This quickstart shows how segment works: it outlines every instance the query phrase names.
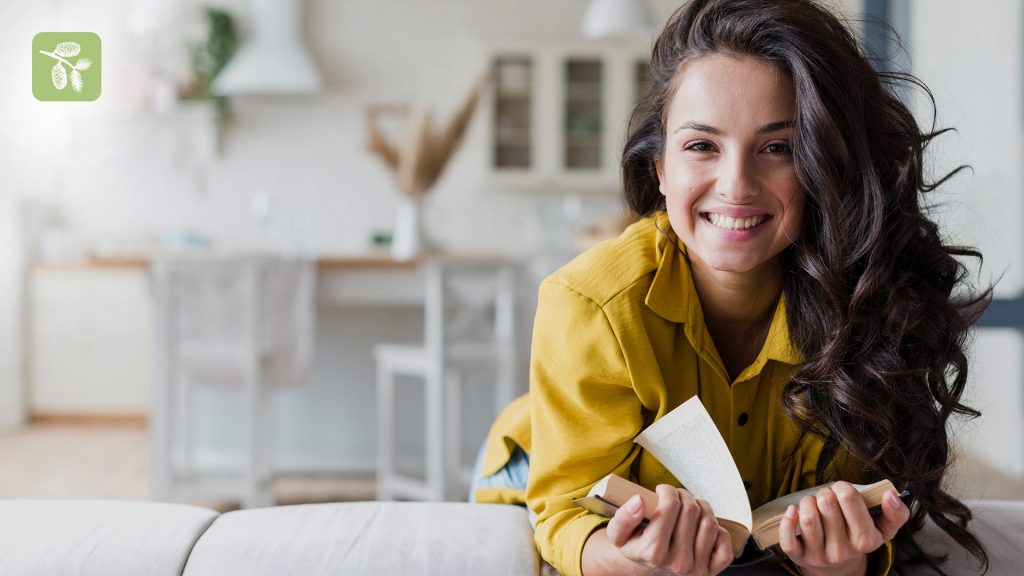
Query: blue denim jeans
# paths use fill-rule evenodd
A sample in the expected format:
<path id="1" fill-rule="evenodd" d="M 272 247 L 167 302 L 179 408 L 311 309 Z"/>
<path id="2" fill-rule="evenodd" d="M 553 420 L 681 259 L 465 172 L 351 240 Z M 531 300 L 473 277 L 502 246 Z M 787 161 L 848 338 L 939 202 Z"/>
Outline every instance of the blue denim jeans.
<path id="1" fill-rule="evenodd" d="M 486 441 L 479 450 L 475 462 L 472 481 L 469 492 L 469 502 L 475 502 L 475 491 L 480 488 L 497 487 L 519 489 L 525 491 L 527 482 L 529 467 L 529 455 L 517 447 L 504 467 L 492 475 L 484 477 L 482 469 L 486 445 Z"/>

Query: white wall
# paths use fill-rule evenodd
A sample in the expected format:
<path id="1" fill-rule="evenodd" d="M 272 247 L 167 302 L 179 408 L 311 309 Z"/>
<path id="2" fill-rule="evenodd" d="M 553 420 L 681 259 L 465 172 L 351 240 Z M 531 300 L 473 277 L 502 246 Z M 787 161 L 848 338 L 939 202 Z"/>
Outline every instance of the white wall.
<path id="1" fill-rule="evenodd" d="M 71 27 L 97 30 L 104 43 L 104 91 L 100 102 L 68 106 L 35 102 L 30 94 L 4 95 L 0 148 L 5 149 L 14 183 L 33 194 L 57 200 L 70 224 L 93 237 L 142 237 L 189 228 L 200 231 L 221 245 L 270 246 L 333 252 L 362 250 L 373 231 L 390 229 L 395 208 L 395 186 L 379 159 L 365 152 L 362 113 L 365 104 L 426 102 L 445 119 L 475 79 L 486 69 L 491 47 L 503 41 L 528 39 L 540 46 L 577 37 L 584 0 L 557 2 L 506 2 L 327 0 L 307 1 L 307 42 L 327 84 L 322 95 L 293 97 L 235 97 L 235 120 L 224 130 L 222 154 L 208 161 L 195 152 L 195 134 L 173 130 L 147 116 L 147 75 L 152 73 L 151 59 L 164 59 L 173 52 L 152 47 L 153 39 L 131 36 L 124 27 L 132 3 L 121 0 L 85 5 L 71 1 L 27 2 L 6 3 L 4 54 L 16 54 L 37 30 Z M 455 248 L 471 246 L 484 250 L 506 250 L 525 241 L 521 223 L 536 213 L 536 198 L 490 189 L 485 173 L 484 117 L 476 117 L 463 147 L 430 197 L 428 220 L 437 240 Z M 270 194 L 274 213 L 269 222 L 259 223 L 249 208 L 256 194 Z M 242 26 L 248 26 L 245 1 L 223 3 L 238 9 Z M 615 209 L 618 200 L 607 197 L 599 201 L 601 212 Z M 89 124 L 69 133 L 66 124 L 79 125 L 86 116 Z M 21 83 L 25 78 L 20 62 L 12 62 Z M 201 2 L 181 0 L 180 6 L 195 9 Z M 192 30 L 196 24 L 188 18 L 178 29 Z"/>
<path id="2" fill-rule="evenodd" d="M 21 408 L 25 402 L 25 390 L 23 384 L 23 343 L 20 336 L 23 332 L 22 320 L 23 284 L 21 276 L 18 272 L 22 267 L 22 246 L 18 233 L 18 204 L 11 195 L 0 195 L 0 428 L 21 426 L 25 420 L 25 414 Z"/>
<path id="3" fill-rule="evenodd" d="M 1024 477 L 1024 447 L 1021 440 L 1024 436 L 1024 388 L 1020 384 L 1024 375 L 1024 335 L 1014 329 L 984 329 L 978 335 L 970 376 L 970 385 L 965 395 L 967 404 L 983 413 L 977 420 L 956 422 L 954 428 L 957 443 L 973 458 L 983 461 L 995 469 L 1016 477 Z M 984 487 L 975 487 L 975 493 L 984 494 Z"/>
<path id="4" fill-rule="evenodd" d="M 996 287 L 997 296 L 1012 297 L 1020 294 L 1024 280 L 1022 253 L 1024 234 L 1019 222 L 1024 210 L 1022 167 L 1021 163 L 1024 120 L 1022 113 L 1021 73 L 1024 68 L 1022 57 L 1022 5 L 1014 0 L 995 0 L 970 6 L 951 0 L 931 0 L 912 3 L 912 51 L 913 71 L 927 83 L 934 93 L 938 110 L 937 128 L 952 127 L 958 132 L 945 135 L 935 141 L 931 170 L 935 177 L 963 163 L 974 169 L 952 180 L 936 200 L 944 204 L 937 209 L 951 241 L 977 246 L 985 256 L 986 280 L 1000 279 Z M 921 122 L 930 121 L 931 108 L 919 98 L 916 112 Z"/>
<path id="5" fill-rule="evenodd" d="M 937 211 L 950 242 L 972 245 L 980 249 L 985 259 L 980 281 L 985 284 L 997 280 L 995 294 L 1002 298 L 1020 297 L 1024 282 L 1024 232 L 1019 222 L 1024 214 L 1022 151 L 1024 121 L 1021 82 L 1024 69 L 1024 47 L 1021 43 L 1023 8 L 1016 0 L 997 0 L 969 5 L 951 0 L 932 0 L 911 3 L 913 71 L 934 91 L 938 113 L 937 127 L 954 127 L 957 131 L 936 139 L 931 167 L 933 177 L 965 163 L 973 169 L 955 178 L 936 196 L 941 205 Z M 1021 445 L 1024 410 L 1021 394 L 1023 379 L 1021 333 L 1010 330 L 984 329 L 976 340 L 967 396 L 983 413 L 980 419 L 963 425 L 959 441 L 965 451 L 1006 473 L 1024 476 L 1024 449 Z M 930 108 L 918 98 L 917 113 L 920 120 L 930 119 Z"/>

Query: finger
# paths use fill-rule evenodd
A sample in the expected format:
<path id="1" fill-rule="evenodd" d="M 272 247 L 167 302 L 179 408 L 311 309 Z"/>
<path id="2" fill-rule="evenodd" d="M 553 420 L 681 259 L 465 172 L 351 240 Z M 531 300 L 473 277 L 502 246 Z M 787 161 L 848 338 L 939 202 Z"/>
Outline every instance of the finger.
<path id="1" fill-rule="evenodd" d="M 701 517 L 701 507 L 688 491 L 679 488 L 680 508 L 672 541 L 671 554 L 679 559 L 679 566 L 683 572 L 688 572 L 694 565 L 694 543 Z"/>
<path id="2" fill-rule="evenodd" d="M 799 522 L 804 549 L 805 556 L 812 555 L 819 556 L 823 554 L 824 550 L 824 535 L 819 513 L 817 507 L 817 499 L 813 496 L 805 496 L 800 500 L 799 507 Z"/>
<path id="3" fill-rule="evenodd" d="M 818 510 L 823 532 L 823 541 L 826 557 L 834 562 L 844 561 L 848 552 L 852 551 L 852 546 L 850 542 L 844 515 L 834 492 L 830 487 L 819 490 L 816 497 Z"/>
<path id="4" fill-rule="evenodd" d="M 898 531 L 908 520 L 910 516 L 910 510 L 899 498 L 895 493 L 889 492 L 883 497 L 882 508 L 882 516 L 878 520 L 876 526 L 882 535 L 883 541 L 888 541 L 893 539 L 896 535 Z"/>
<path id="5" fill-rule="evenodd" d="M 704 500 L 696 500 L 701 512 L 693 548 L 695 567 L 700 568 L 709 567 L 713 549 L 718 537 L 718 533 L 719 525 L 710 504 Z"/>
<path id="6" fill-rule="evenodd" d="M 849 541 L 853 549 L 860 553 L 868 553 L 873 551 L 882 544 L 882 535 L 875 525 L 861 494 L 847 482 L 837 482 L 832 488 L 845 520 Z"/>
<path id="7" fill-rule="evenodd" d="M 635 495 L 616 511 L 606 528 L 607 536 L 613 545 L 621 548 L 632 538 L 644 519 L 644 504 L 642 499 L 639 495 Z"/>
<path id="8" fill-rule="evenodd" d="M 799 513 L 796 506 L 790 505 L 786 510 L 780 523 L 780 539 L 779 544 L 785 554 L 799 565 L 803 556 L 803 544 L 797 536 L 797 530 L 799 519 Z"/>
<path id="9" fill-rule="evenodd" d="M 721 527 L 719 527 L 716 541 L 714 547 L 710 564 L 710 574 L 716 574 L 726 569 L 732 562 L 734 558 L 734 552 L 730 535 L 728 531 Z"/>
<path id="10" fill-rule="evenodd" d="M 629 542 L 623 548 L 623 553 L 633 560 L 641 560 L 656 566 L 662 565 L 669 556 L 672 536 L 681 504 L 676 488 L 669 485 L 663 484 L 657 486 L 658 503 L 649 523 L 639 538 Z"/>

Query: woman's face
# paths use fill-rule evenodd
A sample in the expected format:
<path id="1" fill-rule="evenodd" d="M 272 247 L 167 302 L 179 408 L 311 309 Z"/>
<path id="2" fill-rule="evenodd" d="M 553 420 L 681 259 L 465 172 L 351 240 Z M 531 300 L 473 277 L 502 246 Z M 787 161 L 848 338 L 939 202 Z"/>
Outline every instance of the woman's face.
<path id="1" fill-rule="evenodd" d="M 777 255 L 797 238 L 801 229 L 804 201 L 795 172 L 792 143 L 794 131 L 795 96 L 790 77 L 775 67 L 754 57 L 711 54 L 689 61 L 681 73 L 676 93 L 668 105 L 666 127 L 666 149 L 657 170 L 672 229 L 684 243 L 691 262 L 724 272 L 750 273 L 775 262 Z"/>

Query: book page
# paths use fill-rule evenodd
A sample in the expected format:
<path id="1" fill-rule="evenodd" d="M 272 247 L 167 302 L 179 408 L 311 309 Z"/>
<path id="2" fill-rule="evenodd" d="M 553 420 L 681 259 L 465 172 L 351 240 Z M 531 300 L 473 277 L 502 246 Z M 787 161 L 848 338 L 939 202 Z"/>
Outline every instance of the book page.
<path id="1" fill-rule="evenodd" d="M 700 400 L 695 396 L 650 425 L 634 440 L 659 460 L 683 485 L 694 497 L 704 499 L 710 503 L 717 517 L 735 521 L 750 529 L 752 525 L 752 514 L 741 476 L 723 438 Z"/>

